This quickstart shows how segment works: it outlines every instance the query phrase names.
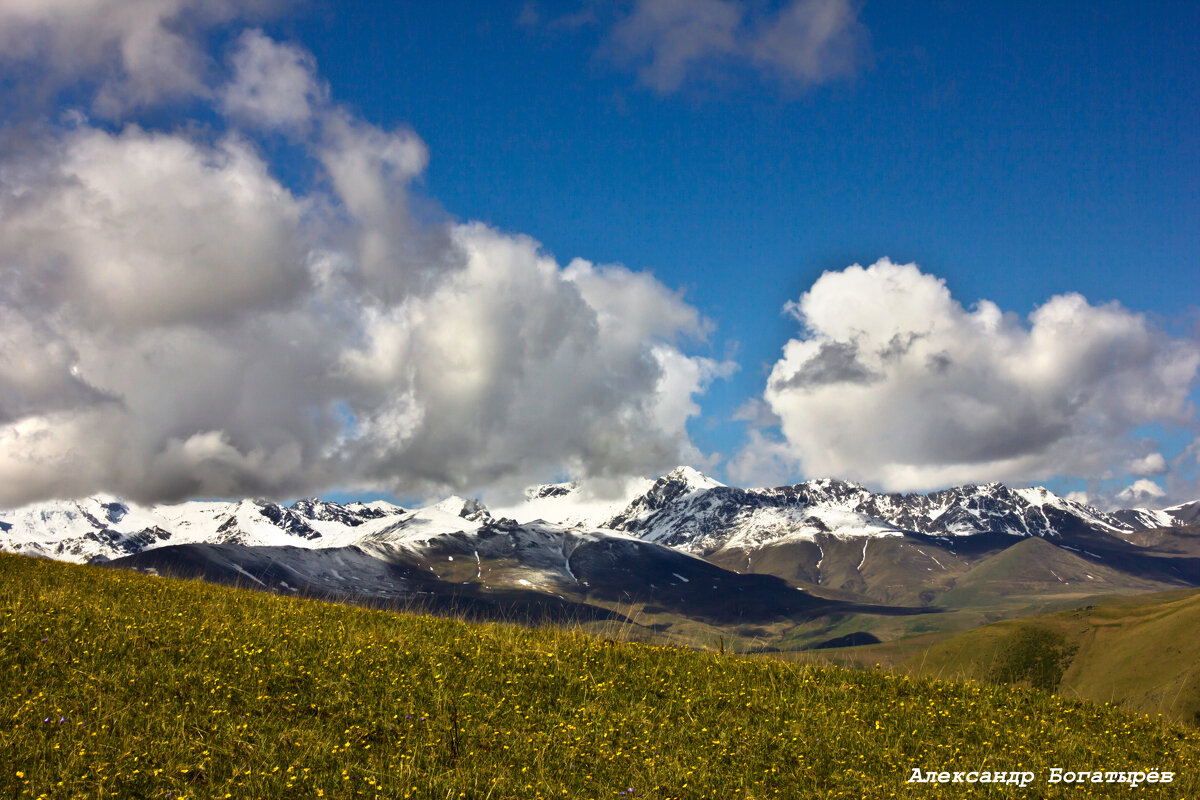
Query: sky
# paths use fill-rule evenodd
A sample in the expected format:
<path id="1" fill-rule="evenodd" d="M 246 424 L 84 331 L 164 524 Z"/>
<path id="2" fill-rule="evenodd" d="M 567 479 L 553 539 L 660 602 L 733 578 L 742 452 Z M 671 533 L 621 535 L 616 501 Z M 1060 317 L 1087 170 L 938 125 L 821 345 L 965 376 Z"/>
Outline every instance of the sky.
<path id="1" fill-rule="evenodd" d="M 327 0 L 0 0 L 0 505 L 109 491 L 141 502 L 239 496 L 429 497 L 451 492 L 502 496 L 534 483 L 577 477 L 606 488 L 686 462 L 734 485 L 772 485 L 831 475 L 890 491 L 924 491 L 964 483 L 1040 484 L 1101 506 L 1162 505 L 1200 498 L 1198 429 L 1200 165 L 1200 9 L 1193 3 L 893 3 L 841 0 L 660 0 L 549 2 L 334 3 Z"/>

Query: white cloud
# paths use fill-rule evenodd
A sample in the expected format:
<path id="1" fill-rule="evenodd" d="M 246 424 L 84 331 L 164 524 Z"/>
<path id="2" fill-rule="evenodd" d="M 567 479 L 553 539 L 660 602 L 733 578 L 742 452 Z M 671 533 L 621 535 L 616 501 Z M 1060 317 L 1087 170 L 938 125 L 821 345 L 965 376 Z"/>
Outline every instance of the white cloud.
<path id="1" fill-rule="evenodd" d="M 779 426 L 782 421 L 774 412 L 767 403 L 759 398 L 749 398 L 733 413 L 732 421 L 739 421 L 747 423 L 751 429 L 761 429 Z"/>
<path id="2" fill-rule="evenodd" d="M 549 473 L 564 463 L 586 475 L 622 475 L 661 468 L 691 452 L 684 421 L 698 411 L 690 399 L 721 371 L 711 360 L 685 356 L 668 341 L 678 334 L 701 329 L 697 314 L 653 279 L 644 280 L 623 269 L 575 265 L 566 273 L 529 238 L 506 236 L 479 224 L 456 226 L 453 239 L 465 255 L 465 265 L 430 294 L 371 317 L 362 347 L 348 349 L 342 356 L 343 371 L 379 395 L 364 395 L 359 434 L 375 462 L 372 477 L 381 478 L 403 468 L 417 483 L 459 485 L 482 480 L 491 483 Z M 652 307 L 639 303 L 639 291 L 662 297 L 664 304 Z"/>
<path id="3" fill-rule="evenodd" d="M 800 470 L 799 461 L 786 443 L 755 428 L 748 432 L 746 445 L 727 463 L 726 472 L 733 485 L 747 487 L 774 487 L 794 483 Z"/>
<path id="4" fill-rule="evenodd" d="M 270 175 L 267 166 L 246 143 L 230 137 L 212 148 L 177 136 L 148 133 L 132 126 L 117 135 L 85 127 L 68 133 L 35 164 L 25 163 L 5 185 L 0 200 L 0 245 L 1 269 L 38 298 L 55 304 L 56 310 L 115 326 L 229 316 L 245 305 L 260 307 L 288 301 L 307 279 L 300 225 L 305 207 Z"/>
<path id="5" fill-rule="evenodd" d="M 805 328 L 803 336 L 788 342 L 768 381 L 764 398 L 781 420 L 787 453 L 810 475 L 841 475 L 898 490 L 926 489 L 963 482 L 1040 480 L 1058 474 L 1097 478 L 1129 460 L 1135 427 L 1152 422 L 1187 423 L 1193 412 L 1187 398 L 1200 366 L 1200 347 L 1194 341 L 1171 338 L 1153 328 L 1144 317 L 1114 304 L 1093 306 L 1077 294 L 1054 296 L 1023 321 L 985 300 L 966 310 L 952 297 L 943 282 L 911 265 L 896 265 L 885 259 L 865 269 L 859 266 L 824 274 L 800 300 L 786 307 Z"/>
<path id="6" fill-rule="evenodd" d="M 344 219 L 342 246 L 352 252 L 360 288 L 366 288 L 392 303 L 411 293 L 427 291 L 460 258 L 440 225 L 431 227 L 414 223 L 409 186 L 426 167 L 429 157 L 427 146 L 416 134 L 403 128 L 386 131 L 357 119 L 342 110 L 334 110 L 323 116 L 319 140 L 314 145 L 318 158 L 331 183 L 338 212 Z"/>
<path id="7" fill-rule="evenodd" d="M 0 155 L 0 504 L 105 490 L 140 500 L 239 495 L 296 495 L 335 486 L 389 489 L 407 494 L 526 484 L 561 474 L 618 479 L 699 457 L 685 430 L 698 394 L 733 366 L 683 352 L 684 342 L 703 340 L 710 326 L 682 297 L 646 273 L 576 260 L 567 269 L 541 251 L 536 241 L 478 225 L 418 220 L 410 188 L 429 160 L 425 143 L 407 129 L 384 131 L 308 94 L 306 110 L 291 100 L 276 108 L 249 91 L 230 119 L 292 125 L 322 177 L 307 194 L 284 188 L 257 150 L 233 132 L 212 142 L 202 129 L 153 134 L 130 124 L 113 133 L 80 121 L 46 141 L 37 157 Z M 311 59 L 253 34 L 241 46 L 255 48 L 316 86 Z M 240 65 L 224 98 L 249 78 Z M 270 85 L 273 66 L 252 70 Z"/>
<path id="8" fill-rule="evenodd" d="M 1153 476 L 1165 474 L 1169 469 L 1166 459 L 1161 452 L 1153 452 L 1143 457 L 1131 459 L 1126 466 L 1127 471 L 1136 476 Z"/>
<path id="9" fill-rule="evenodd" d="M 197 32 L 240 18 L 256 18 L 284 4 L 283 0 L 5 0 L 0 3 L 0 61 L 14 61 L 37 65 L 41 78 L 63 86 L 79 79 L 98 84 L 93 106 L 99 114 L 116 117 L 131 109 L 179 96 L 207 96 L 208 59 L 196 39 Z"/>
<path id="10" fill-rule="evenodd" d="M 1194 502 L 1200 500 L 1200 438 L 1195 438 L 1182 452 L 1171 460 L 1164 479 L 1168 495 L 1159 502 L 1164 506 L 1174 505 Z"/>
<path id="11" fill-rule="evenodd" d="M 786 82 L 801 86 L 807 86 L 853 75 L 868 55 L 868 39 L 865 27 L 857 20 L 858 6 L 849 0 L 799 0 L 785 7 L 776 18 L 761 22 L 749 46 L 749 52 L 754 63 L 775 73 Z"/>
<path id="12" fill-rule="evenodd" d="M 682 455 L 678 463 L 695 464 L 706 464 L 709 458 L 690 444 L 685 424 L 691 417 L 698 416 L 701 410 L 695 400 L 716 380 L 729 378 L 737 371 L 738 365 L 731 361 L 719 362 L 713 359 L 686 355 L 674 347 L 662 345 L 655 348 L 654 353 L 661 371 L 651 416 L 655 428 L 677 443 L 676 451 Z"/>
<path id="13" fill-rule="evenodd" d="M 766 13 L 759 5 L 736 0 L 639 0 L 632 12 L 616 24 L 606 53 L 620 63 L 635 66 L 641 81 L 661 94 L 674 91 L 696 74 L 726 65 L 748 64 L 774 76 L 786 85 L 803 87 L 854 74 L 868 53 L 866 30 L 857 19 L 858 7 L 849 0 L 793 0 L 775 14 Z"/>
<path id="14" fill-rule="evenodd" d="M 609 336 L 626 338 L 628 347 L 649 337 L 668 338 L 680 333 L 701 339 L 710 332 L 710 324 L 700 316 L 696 309 L 687 304 L 679 292 L 670 290 L 647 272 L 635 272 L 619 266 L 598 267 L 582 259 L 575 259 L 565 269 L 563 277 L 578 287 L 581 294 L 597 312 L 601 324 Z"/>
<path id="15" fill-rule="evenodd" d="M 1139 506 L 1147 504 L 1163 498 L 1166 494 L 1163 488 L 1153 481 L 1146 478 L 1142 478 L 1127 486 L 1115 495 L 1115 499 L 1126 507 Z"/>
<path id="16" fill-rule="evenodd" d="M 53 326 L 33 317 L 15 304 L 0 304 L 5 313 L 0 323 L 0 424 L 12 421 L 33 413 L 58 410 L 110 399 L 94 387 L 81 380 L 73 370 L 77 355 L 69 343 L 55 333 Z"/>
<path id="17" fill-rule="evenodd" d="M 677 89 L 692 70 L 705 61 L 738 53 L 742 48 L 740 33 L 745 12 L 741 3 L 724 0 L 640 0 L 632 14 L 617 25 L 612 36 L 614 54 L 619 60 L 638 64 L 639 79 L 652 88 L 663 93 Z"/>
<path id="18" fill-rule="evenodd" d="M 598 0 L 591 0 L 583 7 L 576 10 L 560 14 L 543 15 L 537 4 L 533 2 L 526 2 L 523 6 L 516 19 L 516 25 L 531 30 L 540 28 L 551 32 L 576 31 L 584 27 L 595 24 L 598 20 L 597 10 Z"/>
<path id="19" fill-rule="evenodd" d="M 310 52 L 295 46 L 277 43 L 256 29 L 242 33 L 232 54 L 233 78 L 220 92 L 221 105 L 225 113 L 270 128 L 303 128 L 310 123 L 315 113 L 328 102 L 328 88 L 316 78 L 316 63 Z"/>

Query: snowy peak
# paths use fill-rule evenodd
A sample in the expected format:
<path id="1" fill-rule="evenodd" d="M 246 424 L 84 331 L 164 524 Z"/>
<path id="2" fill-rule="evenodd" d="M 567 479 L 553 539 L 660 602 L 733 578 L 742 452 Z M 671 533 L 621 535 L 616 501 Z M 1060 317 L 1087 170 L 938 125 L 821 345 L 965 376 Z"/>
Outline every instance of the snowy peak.
<path id="1" fill-rule="evenodd" d="M 1064 499 L 1043 488 L 1012 489 L 1002 484 L 966 485 L 927 494 L 877 494 L 856 483 L 824 478 L 770 489 L 737 489 L 710 482 L 701 483 L 682 469 L 657 480 L 650 489 L 607 523 L 609 527 L 703 555 L 727 547 L 750 548 L 787 541 L 813 541 L 822 534 L 839 537 L 894 536 L 912 533 L 943 538 L 987 534 L 1060 538 L 1091 530 L 1120 534 L 1153 526 L 1154 520 L 1133 521 Z"/>
<path id="2" fill-rule="evenodd" d="M 96 496 L 77 500 L 57 500 L 0 512 L 0 550 L 44 556 L 64 560 L 83 562 L 130 554 L 168 539 L 171 535 L 159 525 L 159 519 L 146 509 L 119 501 L 109 496 Z"/>
<path id="3" fill-rule="evenodd" d="M 1191 502 L 1167 508 L 1160 512 L 1170 515 L 1175 524 L 1180 525 L 1191 524 L 1200 522 L 1200 500 L 1196 500 Z"/>
<path id="4" fill-rule="evenodd" d="M 385 518 L 354 543 L 375 547 L 381 545 L 410 546 L 420 544 L 444 535 L 475 532 L 494 521 L 492 515 L 479 500 L 452 496 L 435 504 L 398 515 Z"/>
<path id="5" fill-rule="evenodd" d="M 463 518 L 483 524 L 491 521 L 492 517 L 491 513 L 481 501 L 477 499 L 467 499 L 459 513 Z"/>
<path id="6" fill-rule="evenodd" d="M 580 483 L 577 481 L 546 484 L 530 487 L 525 490 L 524 495 L 527 501 L 533 501 L 541 499 L 567 496 L 578 490 Z"/>
<path id="7" fill-rule="evenodd" d="M 295 501 L 288 509 L 309 523 L 316 522 L 336 523 L 348 527 L 357 527 L 370 520 L 378 519 L 393 514 L 403 513 L 403 509 L 388 503 L 379 502 L 370 505 L 359 502 L 350 503 L 344 506 L 337 503 L 324 501 L 314 497 Z"/>
<path id="8" fill-rule="evenodd" d="M 691 492 L 724 487 L 725 485 L 688 466 L 679 466 L 659 479 L 659 482 L 668 482 L 674 484 L 686 486 Z"/>
<path id="9" fill-rule="evenodd" d="M 676 471 L 658 480 L 646 494 L 635 500 L 621 513 L 609 521 L 608 527 L 630 533 L 646 540 L 669 545 L 692 553 L 705 554 L 729 546 L 750 548 L 786 540 L 812 540 L 820 534 L 847 536 L 870 535 L 901 535 L 894 526 L 856 510 L 865 489 L 840 481 L 824 480 L 773 489 L 739 489 Z"/>
<path id="10" fill-rule="evenodd" d="M 368 502 L 355 501 L 340 507 L 350 513 L 364 520 L 381 518 L 392 515 L 403 514 L 406 510 L 402 507 L 383 500 L 376 500 Z M 332 503 L 328 505 L 338 505 Z"/>
<path id="11" fill-rule="evenodd" d="M 106 561 L 162 545 L 192 543 L 314 547 L 332 546 L 382 524 L 403 511 L 397 507 L 356 504 L 345 506 L 318 500 L 300 501 L 289 507 L 265 500 L 244 500 L 232 503 L 195 501 L 172 505 L 144 507 L 109 496 L 102 495 L 76 500 L 46 502 L 0 512 L 0 551 L 16 552 L 78 562 Z"/>
<path id="12" fill-rule="evenodd" d="M 522 502 L 497 507 L 494 512 L 496 516 L 513 519 L 522 524 L 538 521 L 546 521 L 571 528 L 585 528 L 594 529 L 604 527 L 608 521 L 627 507 L 632 500 L 645 494 L 654 484 L 653 480 L 636 478 L 632 479 L 592 479 L 540 485 L 526 488 Z"/>
<path id="13" fill-rule="evenodd" d="M 483 523 L 492 520 L 492 515 L 480 500 L 473 498 L 468 499 L 457 496 L 451 496 L 429 507 L 440 514 L 457 517 L 475 522 Z"/>
<path id="14" fill-rule="evenodd" d="M 1041 487 L 1011 489 L 1001 484 L 967 485 L 925 494 L 877 494 L 856 483 L 824 478 L 776 488 L 744 489 L 726 486 L 689 467 L 679 467 L 655 480 L 611 481 L 600 489 L 592 482 L 551 483 L 528 490 L 522 503 L 493 513 L 480 501 L 455 496 L 413 512 L 382 501 L 340 504 L 309 497 L 286 506 L 269 501 L 194 502 L 146 507 L 106 495 L 41 503 L 0 512 L 0 550 L 81 562 L 108 560 L 167 545 L 194 543 L 303 548 L 332 548 L 364 544 L 424 542 L 441 535 L 475 532 L 489 526 L 546 524 L 590 532 L 605 529 L 703 556 L 725 548 L 751 549 L 781 543 L 914 534 L 948 539 L 981 534 L 1046 538 L 1060 542 L 1093 532 L 1126 536 L 1137 531 L 1200 522 L 1200 501 L 1161 510 L 1133 509 L 1109 513 L 1060 497 Z"/>
<path id="15" fill-rule="evenodd" d="M 1126 509 L 1112 512 L 1111 516 L 1136 530 L 1196 524 L 1200 521 L 1200 500 L 1198 500 L 1158 510 L 1143 508 Z"/>
<path id="16" fill-rule="evenodd" d="M 606 527 L 618 529 L 621 522 L 628 524 L 631 520 L 645 520 L 666 509 L 674 507 L 675 511 L 691 507 L 694 499 L 716 489 L 728 489 L 724 485 L 689 467 L 677 467 L 676 469 L 658 479 L 642 496 L 635 499 L 617 516 L 612 519 Z"/>
<path id="17" fill-rule="evenodd" d="M 266 500 L 244 500 L 231 504 L 194 504 L 192 509 L 181 511 L 175 518 L 176 522 L 186 525 L 192 536 L 201 536 L 203 541 L 247 545 L 295 545 L 297 541 L 312 542 L 323 537 L 301 515 L 287 508 Z"/>
<path id="18" fill-rule="evenodd" d="M 933 524 L 933 529 L 916 528 L 925 532 L 936 533 L 938 528 L 949 535 L 961 535 L 984 531 L 1022 536 L 1058 537 L 1089 529 L 1124 535 L 1136 530 L 1173 524 L 1150 517 L 1124 517 L 1125 512 L 1106 513 L 1085 504 L 1063 498 L 1042 487 L 1012 489 L 999 483 L 982 486 L 964 486 L 929 494 L 927 498 L 942 505 L 946 510 Z M 917 500 L 910 504 L 921 509 L 922 502 Z"/>
<path id="19" fill-rule="evenodd" d="M 309 525 L 307 520 L 293 508 L 287 508 L 271 502 L 257 501 L 259 515 L 269 521 L 276 527 L 291 535 L 311 540 L 320 538 L 322 534 Z"/>

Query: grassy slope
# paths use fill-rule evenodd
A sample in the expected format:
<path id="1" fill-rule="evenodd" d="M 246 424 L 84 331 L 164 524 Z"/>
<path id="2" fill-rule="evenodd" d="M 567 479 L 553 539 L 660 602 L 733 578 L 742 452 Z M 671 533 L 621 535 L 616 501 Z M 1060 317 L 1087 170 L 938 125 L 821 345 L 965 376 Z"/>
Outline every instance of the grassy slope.
<path id="1" fill-rule="evenodd" d="M 614 642 L 567 631 L 538 630 L 396 614 L 10 556 L 0 558 L 0 796 L 101 797 L 463 797 L 468 798 L 735 797 L 876 798 L 927 794 L 933 787 L 904 785 L 913 768 L 1027 770 L 1046 776 L 1051 766 L 1175 770 L 1175 784 L 1141 787 L 1138 793 L 1186 798 L 1200 794 L 1200 735 L 1151 720 L 1030 690 L 944 683 Z M 1129 796 L 1125 785 L 1074 787 L 1038 784 L 1037 797 Z M 979 785 L 975 797 L 1011 797 L 1014 788 Z"/>
<path id="2" fill-rule="evenodd" d="M 1200 722 L 1200 641 L 1195 634 L 1200 628 L 1200 591 L 1188 590 L 1125 598 L 1109 598 L 1075 610 L 1007 621 L 954 636 L 910 657 L 904 666 L 916 675 L 1000 680 L 1004 660 L 1033 634 L 1054 642 L 1065 654 L 1059 692 L 1102 702 L 1120 702 L 1135 710 L 1190 722 Z"/>
<path id="3" fill-rule="evenodd" d="M 983 607 L 1007 607 L 1020 616 L 1033 613 L 1055 604 L 1071 604 L 1092 596 L 1111 594 L 1133 594 L 1164 590 L 1163 584 L 1122 573 L 1101 563 L 1092 562 L 1037 537 L 1031 537 L 983 561 L 956 581 L 953 588 L 938 599 L 938 604 L 952 608 Z"/>
<path id="4" fill-rule="evenodd" d="M 936 599 L 940 613 L 909 616 L 841 615 L 795 626 L 784 633 L 776 644 L 781 651 L 810 647 L 815 643 L 862 630 L 895 647 L 855 648 L 846 652 L 824 654 L 820 659 L 857 663 L 892 662 L 896 654 L 914 649 L 914 637 L 924 641 L 932 634 L 952 634 L 969 631 L 998 621 L 1065 610 L 1111 595 L 1129 595 L 1164 591 L 1169 585 L 1120 572 L 1101 563 L 1091 562 L 1034 536 L 985 558 L 946 582 L 950 588 Z"/>

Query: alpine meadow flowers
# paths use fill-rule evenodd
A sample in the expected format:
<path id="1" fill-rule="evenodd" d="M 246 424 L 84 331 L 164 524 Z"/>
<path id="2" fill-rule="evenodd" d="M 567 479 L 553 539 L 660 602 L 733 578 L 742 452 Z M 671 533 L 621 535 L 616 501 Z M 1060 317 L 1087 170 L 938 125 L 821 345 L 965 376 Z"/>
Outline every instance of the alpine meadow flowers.
<path id="1" fill-rule="evenodd" d="M 1200 796 L 1200 736 L 1196 731 L 1033 690 L 909 679 L 879 670 L 856 671 L 633 643 L 612 643 L 568 629 L 534 629 L 381 611 L 5 555 L 0 556 L 0 749 L 5 755 L 0 794 L 21 798 L 124 797 L 167 798 L 890 798 L 937 790 L 906 785 L 913 769 L 1049 772 L 1052 767 L 1175 771 L 1172 785 L 1140 785 L 1137 792 L 1166 797 Z M 1124 784 L 1042 784 L 1038 797 L 1128 797 Z M 974 784 L 970 796 L 1010 797 L 1012 788 Z"/>

